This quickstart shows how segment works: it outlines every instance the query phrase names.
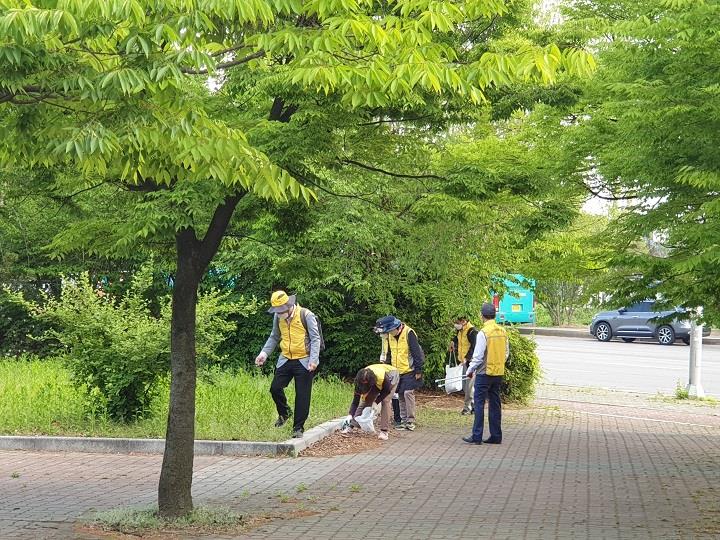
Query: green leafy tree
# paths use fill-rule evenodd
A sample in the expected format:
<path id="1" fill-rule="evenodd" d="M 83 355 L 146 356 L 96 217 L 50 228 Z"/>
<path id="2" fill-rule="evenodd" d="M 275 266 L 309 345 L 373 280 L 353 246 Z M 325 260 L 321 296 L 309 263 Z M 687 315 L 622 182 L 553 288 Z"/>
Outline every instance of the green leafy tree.
<path id="1" fill-rule="evenodd" d="M 172 377 L 166 446 L 159 486 L 159 510 L 165 517 L 190 513 L 194 430 L 196 302 L 199 282 L 218 249 L 235 210 L 259 198 L 278 201 L 315 198 L 307 185 L 310 156 L 327 159 L 327 140 L 342 138 L 343 112 L 364 110 L 368 121 L 418 114 L 435 120 L 462 105 L 483 102 L 485 89 L 518 81 L 552 81 L 558 70 L 590 71 L 593 63 L 583 51 L 524 43 L 513 50 L 489 50 L 484 42 L 477 48 L 471 33 L 509 10 L 501 0 L 405 0 L 385 1 L 287 0 L 185 1 L 115 0 L 88 2 L 77 0 L 0 0 L 0 53 L 7 67 L 0 76 L 0 123 L 4 136 L 0 144 L 0 161 L 4 168 L 44 169 L 50 175 L 33 187 L 71 196 L 93 190 L 104 195 L 107 203 L 94 215 L 78 221 L 54 237 L 51 248 L 58 255 L 76 250 L 124 256 L 159 244 L 175 255 L 170 356 Z M 214 90 L 225 70 L 240 69 L 245 101 L 229 101 L 225 92 Z M 323 103 L 326 121 L 339 120 L 330 132 L 313 129 L 318 102 Z M 261 122 L 245 111 L 263 111 Z"/>
<path id="2" fill-rule="evenodd" d="M 600 291 L 612 251 L 612 247 L 604 234 L 607 226 L 607 218 L 585 214 L 580 214 L 569 227 L 552 232 L 531 243 L 525 251 L 522 266 L 524 275 L 535 279 L 535 291 L 537 302 L 547 309 L 554 326 L 568 325 L 572 322 L 576 310 L 586 305 L 590 300 L 592 295 Z"/>
<path id="3" fill-rule="evenodd" d="M 647 4 L 627 2 L 598 4 L 604 9 L 612 9 L 615 14 L 611 23 L 581 16 L 576 24 L 594 38 L 599 51 L 599 69 L 584 98 L 587 106 L 572 129 L 571 145 L 579 177 L 602 197 L 624 200 L 624 208 L 610 232 L 618 251 L 613 261 L 617 277 L 612 288 L 617 302 L 630 302 L 661 294 L 668 304 L 690 307 L 704 305 L 706 319 L 717 324 L 720 320 L 720 275 L 718 271 L 720 227 L 720 156 L 717 151 L 720 140 L 720 97 L 716 66 L 720 65 L 719 35 L 716 22 L 720 14 L 720 3 L 712 0 L 673 0 Z"/>

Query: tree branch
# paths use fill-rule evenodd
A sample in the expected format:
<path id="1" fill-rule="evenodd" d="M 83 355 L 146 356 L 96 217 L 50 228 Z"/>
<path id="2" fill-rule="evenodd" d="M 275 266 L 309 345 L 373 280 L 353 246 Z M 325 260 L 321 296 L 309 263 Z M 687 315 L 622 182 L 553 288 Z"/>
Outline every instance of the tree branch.
<path id="1" fill-rule="evenodd" d="M 334 197 L 342 198 L 346 198 L 358 200 L 375 207 L 383 211 L 387 211 L 388 209 L 373 201 L 358 195 L 352 194 L 341 194 L 328 189 L 318 183 L 311 180 L 306 176 L 286 167 L 286 169 L 294 178 L 300 178 L 305 182 L 326 193 Z"/>
<path id="2" fill-rule="evenodd" d="M 361 168 L 374 172 L 380 173 L 392 177 L 414 179 L 430 179 L 447 180 L 446 178 L 433 174 L 424 174 L 418 175 L 397 173 L 378 168 L 349 159 L 341 159 L 340 162 L 346 164 L 354 165 Z"/>
<path id="3" fill-rule="evenodd" d="M 241 58 L 226 62 L 218 63 L 214 68 L 220 70 L 225 69 L 246 63 L 254 59 L 263 57 L 265 54 L 265 50 L 261 50 Z M 208 68 L 195 69 L 184 67 L 181 68 L 181 72 L 194 75 L 208 74 Z"/>
<path id="4" fill-rule="evenodd" d="M 238 191 L 226 197 L 222 204 L 217 207 L 211 221 L 205 236 L 200 243 L 200 248 L 198 254 L 202 272 L 207 267 L 219 248 L 220 244 L 229 224 L 236 207 L 239 202 L 247 193 L 247 191 Z"/>
<path id="5" fill-rule="evenodd" d="M 434 116 L 428 113 L 427 115 L 423 115 L 418 117 L 397 119 L 389 119 L 385 120 L 383 119 L 375 121 L 362 123 L 358 124 L 358 126 L 367 126 L 376 125 L 384 123 L 395 123 L 408 122 L 420 120 Z"/>

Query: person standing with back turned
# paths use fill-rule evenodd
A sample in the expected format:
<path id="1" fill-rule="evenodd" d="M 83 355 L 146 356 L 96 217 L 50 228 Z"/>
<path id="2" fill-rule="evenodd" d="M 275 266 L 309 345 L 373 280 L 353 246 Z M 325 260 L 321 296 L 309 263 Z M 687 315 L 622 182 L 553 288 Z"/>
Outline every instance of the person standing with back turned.
<path id="1" fill-rule="evenodd" d="M 472 444 L 501 444 L 502 440 L 501 419 L 501 401 L 500 394 L 506 361 L 509 356 L 509 343 L 506 330 L 495 322 L 496 309 L 492 304 L 484 303 L 481 309 L 483 325 L 477 335 L 475 347 L 472 359 L 466 373 L 468 377 L 475 377 L 474 392 L 474 419 L 471 437 L 463 437 L 463 441 Z M 490 438 L 482 440 L 484 422 L 484 407 L 486 399 L 489 401 L 488 415 Z"/>

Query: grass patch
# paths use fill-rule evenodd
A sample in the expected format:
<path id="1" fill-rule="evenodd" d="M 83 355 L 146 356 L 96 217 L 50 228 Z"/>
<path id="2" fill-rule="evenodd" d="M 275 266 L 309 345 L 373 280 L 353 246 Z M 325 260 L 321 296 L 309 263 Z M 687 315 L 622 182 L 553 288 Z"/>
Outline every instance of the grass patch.
<path id="1" fill-rule="evenodd" d="M 106 530 L 114 531 L 134 535 L 156 531 L 165 531 L 224 532 L 236 530 L 244 525 L 243 516 L 225 508 L 215 508 L 199 507 L 187 516 L 172 520 L 159 517 L 156 509 L 128 509 L 114 510 L 98 513 L 89 525 Z"/>
<path id="2" fill-rule="evenodd" d="M 86 394 L 72 385 L 69 372 L 59 359 L 40 360 L 34 359 L 0 360 L 0 435 L 44 435 L 161 438 L 165 437 L 169 394 L 169 381 L 163 381 L 153 401 L 147 418 L 124 424 L 112 421 L 103 411 L 85 411 Z M 241 372 L 234 374 L 223 372 L 213 372 L 199 375 L 196 398 L 196 439 L 278 441 L 289 439 L 292 431 L 291 422 L 280 428 L 273 427 L 277 414 L 269 392 L 271 377 L 257 373 Z M 305 429 L 345 414 L 352 396 L 352 386 L 334 377 L 315 379 L 310 414 Z M 292 382 L 285 391 L 291 408 L 294 401 L 294 386 Z"/>
<path id="3" fill-rule="evenodd" d="M 677 381 L 676 385 L 675 394 L 675 398 L 678 400 L 682 400 L 689 399 L 689 392 L 687 388 L 679 381 Z"/>

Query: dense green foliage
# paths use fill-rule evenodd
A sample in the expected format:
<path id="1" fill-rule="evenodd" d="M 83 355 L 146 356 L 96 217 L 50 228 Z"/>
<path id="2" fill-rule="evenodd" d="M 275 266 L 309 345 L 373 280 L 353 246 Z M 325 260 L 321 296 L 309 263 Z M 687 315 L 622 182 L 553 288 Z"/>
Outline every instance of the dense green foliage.
<path id="1" fill-rule="evenodd" d="M 534 397 L 536 384 L 542 376 L 539 360 L 535 352 L 536 348 L 535 342 L 531 339 L 521 335 L 515 330 L 510 330 L 509 335 L 510 347 L 510 356 L 507 363 L 502 395 L 504 402 L 527 403 Z"/>
<path id="2" fill-rule="evenodd" d="M 46 332 L 44 337 L 60 343 L 76 386 L 86 389 L 86 409 L 89 414 L 106 414 L 114 420 L 131 420 L 142 417 L 146 414 L 155 395 L 159 380 L 168 373 L 170 346 L 169 300 L 167 296 L 154 299 L 160 303 L 160 314 L 156 317 L 151 311 L 149 303 L 144 296 L 151 281 L 151 270 L 146 266 L 133 278 L 129 288 L 121 297 L 117 297 L 91 284 L 86 273 L 73 280 L 65 279 L 59 299 L 51 298 L 41 306 L 36 306 L 37 318 L 53 327 Z M 227 315 L 242 315 L 249 310 L 244 304 L 226 301 L 227 294 L 211 291 L 200 296 L 198 304 L 198 358 L 202 365 L 220 364 L 225 360 L 217 351 L 220 343 L 234 329 L 234 325 Z"/>
<path id="3" fill-rule="evenodd" d="M 706 320 L 720 324 L 720 275 L 718 271 L 720 228 L 720 153 L 720 94 L 717 75 L 720 64 L 720 2 L 713 0 L 675 0 L 644 3 L 630 2 L 575 2 L 568 31 L 597 43 L 600 68 L 584 95 L 585 108 L 577 115 L 578 120 L 571 130 L 570 145 L 578 177 L 606 197 L 626 199 L 626 206 L 608 231 L 618 249 L 612 262 L 617 278 L 609 288 L 617 305 L 659 295 L 670 305 L 693 307 L 704 304 Z M 608 13 L 610 22 L 597 16 Z"/>

